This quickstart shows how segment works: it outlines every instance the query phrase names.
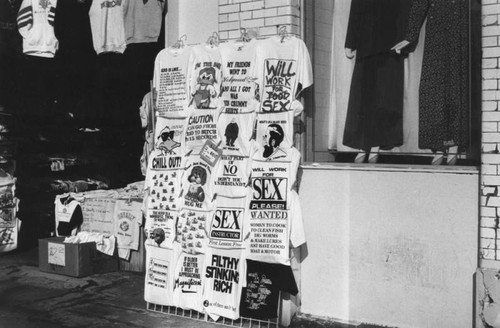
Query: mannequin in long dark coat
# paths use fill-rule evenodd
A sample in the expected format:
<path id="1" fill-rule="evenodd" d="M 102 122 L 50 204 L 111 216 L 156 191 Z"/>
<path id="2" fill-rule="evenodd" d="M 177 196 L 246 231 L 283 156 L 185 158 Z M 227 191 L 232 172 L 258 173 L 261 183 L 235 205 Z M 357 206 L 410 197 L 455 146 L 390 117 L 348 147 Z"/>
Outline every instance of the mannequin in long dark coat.
<path id="1" fill-rule="evenodd" d="M 452 147 L 458 147 L 458 151 L 466 150 L 469 143 L 470 134 L 469 125 L 469 0 L 412 0 L 408 26 L 408 32 L 405 39 L 410 42 L 409 51 L 415 48 L 423 22 L 427 17 L 424 53 L 419 94 L 419 149 L 429 149 L 440 152 L 448 150 Z M 450 161 L 450 153 L 447 160 Z"/>
<path id="2" fill-rule="evenodd" d="M 369 152 L 372 147 L 390 148 L 402 145 L 403 141 L 402 124 L 404 85 L 404 58 L 390 49 L 405 34 L 409 4 L 408 0 L 352 0 L 345 44 L 346 49 L 356 50 L 356 60 L 351 85 L 346 122 L 343 139 L 343 145 Z"/>

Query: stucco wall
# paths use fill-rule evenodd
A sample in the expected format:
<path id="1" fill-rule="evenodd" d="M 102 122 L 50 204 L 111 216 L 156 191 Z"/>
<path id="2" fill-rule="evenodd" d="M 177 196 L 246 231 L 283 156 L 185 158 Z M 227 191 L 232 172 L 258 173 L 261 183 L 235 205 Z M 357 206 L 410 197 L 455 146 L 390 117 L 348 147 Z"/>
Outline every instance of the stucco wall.
<path id="1" fill-rule="evenodd" d="M 301 251 L 304 257 L 301 264 L 301 313 L 359 322 L 363 322 L 402 327 L 472 327 L 473 313 L 473 275 L 477 267 L 478 213 L 478 173 L 473 169 L 446 169 L 438 171 L 434 168 L 416 167 L 412 168 L 354 167 L 335 165 L 304 169 L 301 179 L 300 194 L 307 240 L 307 247 Z"/>

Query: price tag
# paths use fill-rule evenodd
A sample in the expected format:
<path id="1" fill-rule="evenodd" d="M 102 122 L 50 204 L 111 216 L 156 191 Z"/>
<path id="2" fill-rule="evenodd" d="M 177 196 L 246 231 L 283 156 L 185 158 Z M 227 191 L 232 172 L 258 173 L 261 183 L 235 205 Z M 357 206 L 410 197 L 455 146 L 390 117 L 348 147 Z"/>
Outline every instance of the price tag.
<path id="1" fill-rule="evenodd" d="M 221 156 L 222 156 L 222 149 L 217 146 L 213 141 L 209 140 L 207 140 L 202 148 L 202 149 L 200 153 L 200 157 L 213 167 Z"/>

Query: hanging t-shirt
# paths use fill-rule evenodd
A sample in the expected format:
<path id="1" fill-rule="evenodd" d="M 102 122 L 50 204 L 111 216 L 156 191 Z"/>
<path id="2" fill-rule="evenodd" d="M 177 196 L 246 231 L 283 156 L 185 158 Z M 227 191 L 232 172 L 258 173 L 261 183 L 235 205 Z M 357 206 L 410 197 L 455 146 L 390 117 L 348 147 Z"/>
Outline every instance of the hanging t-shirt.
<path id="1" fill-rule="evenodd" d="M 55 201 L 55 220 L 56 236 L 65 236 L 76 235 L 78 227 L 83 223 L 82 211 L 81 208 L 80 203 L 66 194 L 67 195 L 57 195 Z"/>
<path id="2" fill-rule="evenodd" d="M 220 49 L 222 65 L 221 101 L 227 112 L 238 113 L 253 111 L 253 109 L 256 93 L 256 84 L 255 79 L 250 76 L 252 72 L 252 67 L 255 63 L 255 45 L 257 41 L 252 40 L 249 42 L 228 42 L 220 45 Z"/>
<path id="3" fill-rule="evenodd" d="M 186 151 L 185 146 L 185 136 L 186 120 L 185 118 L 157 117 L 155 124 L 155 149 L 162 151 L 166 155 L 172 156 L 173 155 L 184 155 Z"/>
<path id="4" fill-rule="evenodd" d="M 244 258 L 242 258 L 242 250 L 238 249 L 226 249 L 208 248 L 205 258 L 205 269 L 204 276 L 205 280 L 203 296 L 203 305 L 206 313 L 208 313 L 213 320 L 217 321 L 220 316 L 235 320 L 239 318 L 239 307 L 242 287 L 244 287 L 246 272 L 246 263 Z"/>
<path id="5" fill-rule="evenodd" d="M 180 187 L 185 165 L 185 158 L 179 155 L 174 155 L 170 156 L 166 155 L 160 150 L 153 150 L 150 155 L 148 167 L 145 180 L 145 189 L 149 190 L 146 200 L 147 219 L 158 214 L 154 214 L 156 210 L 174 210 L 179 209 L 178 198 L 181 191 Z"/>
<path id="6" fill-rule="evenodd" d="M 250 173 L 250 167 L 251 161 L 248 156 L 230 155 L 225 155 L 223 154 L 219 160 L 214 177 L 214 193 L 221 196 L 232 197 L 242 197 L 246 196 L 248 191 L 247 189 Z"/>
<path id="7" fill-rule="evenodd" d="M 57 0 L 23 0 L 17 16 L 17 24 L 19 31 L 23 38 L 23 52 L 28 55 L 51 58 L 53 58 L 58 48 L 58 41 L 54 32 L 54 23 L 57 4 Z"/>
<path id="8" fill-rule="evenodd" d="M 156 101 L 156 106 L 157 114 L 161 116 L 178 117 L 188 117 L 189 92 L 188 75 L 189 60 L 191 47 L 183 47 L 181 48 L 165 48 L 159 52 L 155 60 L 153 86 L 157 92 Z"/>
<path id="9" fill-rule="evenodd" d="M 214 168 L 208 163 L 198 154 L 191 154 L 187 159 L 185 170 L 182 181 L 182 201 L 183 207 L 198 209 L 208 209 L 213 199 L 213 174 Z"/>
<path id="10" fill-rule="evenodd" d="M 280 112 L 292 110 L 291 106 L 294 99 L 296 99 L 297 92 L 313 84 L 312 68 L 309 53 L 305 44 L 301 39 L 294 37 L 284 39 L 282 42 L 280 37 L 273 37 L 262 41 L 256 45 L 256 63 L 252 75 L 257 78 L 260 90 L 261 112 Z"/>
<path id="11" fill-rule="evenodd" d="M 115 235 L 117 239 L 117 247 L 123 249 L 139 250 L 139 239 L 140 227 L 142 224 L 142 213 L 141 209 L 142 203 L 140 202 L 117 199 L 115 203 L 114 215 L 115 231 Z"/>
<path id="12" fill-rule="evenodd" d="M 297 294 L 298 290 L 291 267 L 278 264 L 270 264 L 251 260 L 247 260 L 247 264 L 246 287 L 243 288 L 240 306 L 240 315 L 244 317 L 264 320 L 278 317 L 278 309 L 280 292 L 287 292 L 293 295 Z"/>
<path id="13" fill-rule="evenodd" d="M 126 50 L 123 4 L 124 0 L 94 0 L 89 12 L 94 48 L 97 54 L 105 52 L 115 52 L 122 53 Z"/>
<path id="14" fill-rule="evenodd" d="M 220 111 L 220 108 L 200 109 L 191 108 L 190 116 L 188 117 L 187 121 L 185 137 L 185 144 L 188 151 L 192 149 L 194 153 L 199 153 L 206 142 L 209 140 L 217 144 L 219 143 L 219 139 L 217 129 L 217 122 Z"/>
<path id="15" fill-rule="evenodd" d="M 177 264 L 174 277 L 174 291 L 173 298 L 175 306 L 179 307 L 186 310 L 194 310 L 199 312 L 203 312 L 202 299 L 202 293 L 203 291 L 202 286 L 205 256 L 203 254 L 197 255 L 185 254 L 187 253 L 181 253 L 180 257 Z"/>
<path id="16" fill-rule="evenodd" d="M 179 255 L 178 247 L 172 249 L 162 248 L 146 245 L 146 262 L 145 285 L 144 293 L 145 301 L 158 305 L 173 306 L 174 278 L 175 269 Z"/>
<path id="17" fill-rule="evenodd" d="M 205 253 L 207 244 L 206 225 L 212 214 L 211 209 L 205 210 L 198 210 L 185 208 L 180 211 L 176 226 L 176 240 L 181 246 L 182 251 L 189 254 L 198 254 Z"/>
<path id="18" fill-rule="evenodd" d="M 124 0 L 124 17 L 126 41 L 127 44 L 136 43 L 157 43 L 162 23 L 162 17 L 164 4 L 164 0 L 144 0 L 140 1 L 134 0 Z"/>
<path id="19" fill-rule="evenodd" d="M 293 146 L 293 126 L 294 114 L 291 110 L 287 112 L 271 113 L 260 113 L 257 115 L 256 126 L 256 140 L 264 149 L 263 157 L 267 157 L 274 155 L 278 155 L 284 148 L 289 148 Z"/>
<path id="20" fill-rule="evenodd" d="M 177 220 L 179 211 L 161 210 L 148 210 L 147 213 L 144 230 L 146 237 L 145 244 L 165 248 L 172 248 L 176 233 L 175 228 L 175 224 Z"/>
<path id="21" fill-rule="evenodd" d="M 243 248 L 243 239 L 244 241 L 247 226 L 244 223 L 248 206 L 248 197 L 237 197 L 239 198 L 218 196 L 215 202 L 215 209 L 208 226 L 208 243 L 210 247 L 233 249 L 238 248 Z"/>
<path id="22" fill-rule="evenodd" d="M 227 107 L 222 110 L 219 116 L 217 123 L 218 134 L 220 139 L 222 142 L 220 146 L 224 155 L 232 155 L 249 156 L 251 147 L 251 140 L 255 123 L 255 111 L 243 113 L 233 113 L 229 112 Z"/>
<path id="23" fill-rule="evenodd" d="M 191 105 L 198 109 L 216 108 L 220 106 L 216 100 L 220 95 L 221 71 L 221 58 L 219 48 L 205 44 L 201 44 L 193 47 L 189 61 L 190 101 L 189 105 Z"/>

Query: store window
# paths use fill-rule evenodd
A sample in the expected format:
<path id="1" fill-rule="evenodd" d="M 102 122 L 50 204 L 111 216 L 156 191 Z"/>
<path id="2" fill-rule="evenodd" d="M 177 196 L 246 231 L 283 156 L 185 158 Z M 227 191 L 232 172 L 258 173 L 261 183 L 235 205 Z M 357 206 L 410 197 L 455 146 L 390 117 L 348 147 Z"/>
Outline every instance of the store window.
<path id="1" fill-rule="evenodd" d="M 304 37 L 312 58 L 314 73 L 314 86 L 305 93 L 304 158 L 306 162 L 332 162 L 455 165 L 478 165 L 480 148 L 480 40 L 480 0 L 435 1 L 431 0 L 336 0 L 332 1 L 304 1 Z"/>

